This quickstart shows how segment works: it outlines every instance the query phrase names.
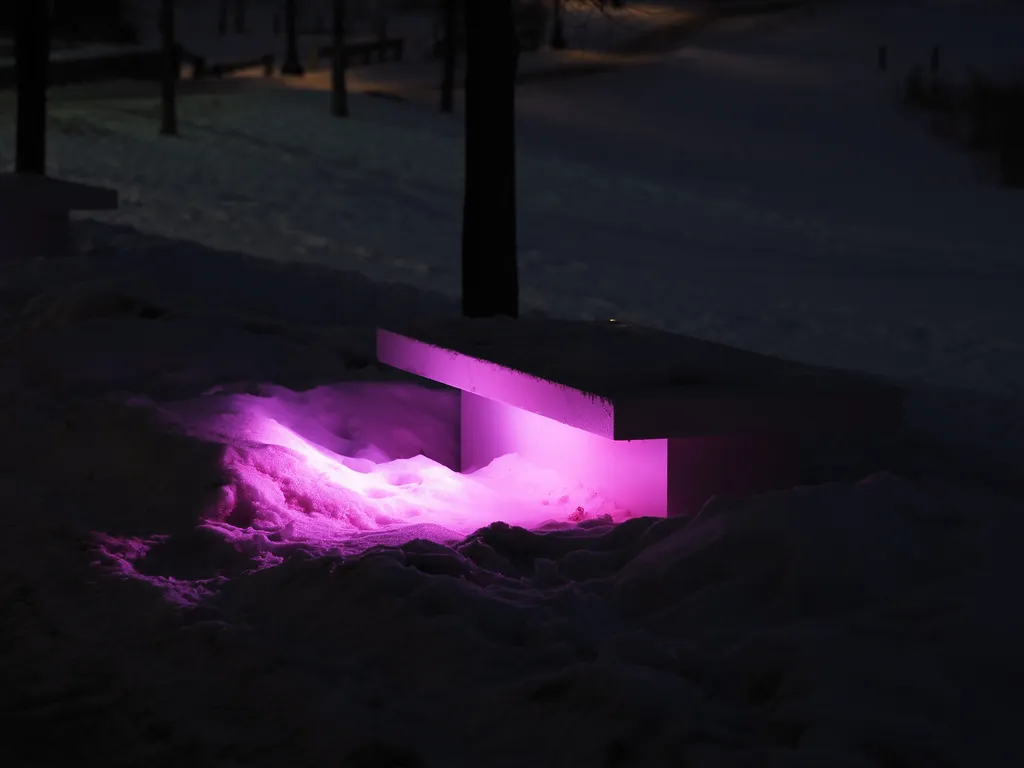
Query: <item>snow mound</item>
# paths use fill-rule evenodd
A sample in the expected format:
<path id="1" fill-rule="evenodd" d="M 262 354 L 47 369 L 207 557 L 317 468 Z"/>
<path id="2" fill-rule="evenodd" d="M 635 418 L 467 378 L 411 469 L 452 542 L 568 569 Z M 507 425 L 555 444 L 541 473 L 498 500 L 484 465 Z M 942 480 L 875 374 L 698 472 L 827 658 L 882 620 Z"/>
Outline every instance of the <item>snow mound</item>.
<path id="1" fill-rule="evenodd" d="M 26 478 L 34 472 L 61 488 L 80 488 L 81 525 L 101 535 L 103 552 L 125 575 L 152 582 L 178 601 L 191 604 L 227 576 L 281 562 L 289 553 L 350 555 L 378 546 L 398 546 L 415 539 L 452 544 L 494 521 L 540 530 L 575 529 L 582 523 L 622 521 L 628 513 L 577 484 L 510 454 L 469 475 L 448 468 L 458 465 L 458 394 L 409 384 L 351 381 L 301 392 L 269 386 L 234 391 L 220 386 L 198 398 L 160 402 L 141 397 L 79 398 L 62 421 L 48 423 L 30 410 L 14 428 L 33 436 L 20 444 L 25 457 L 50 454 L 50 463 L 26 462 Z"/>
<path id="2" fill-rule="evenodd" d="M 300 392 L 274 387 L 220 388 L 197 398 L 169 401 L 115 398 L 61 404 L 60 419 L 44 418 L 27 397 L 7 427 L 25 460 L 0 480 L 0 502 L 6 510 L 0 553 L 6 568 L 0 584 L 11 605 L 0 661 L 18 727 L 48 723 L 84 753 L 107 754 L 115 743 L 123 764 L 324 765 L 522 766 L 557 756 L 563 764 L 637 766 L 1002 765 L 1013 708 L 964 705 L 966 701 L 1013 701 L 1023 627 L 1008 622 L 1024 536 L 1019 513 L 964 494 L 939 497 L 891 475 L 709 504 L 693 519 L 625 518 L 577 488 L 509 457 L 467 477 L 444 468 L 455 452 L 453 394 L 404 384 L 351 382 Z M 576 505 L 590 505 L 582 522 L 566 519 Z M 37 744 L 43 763 L 56 756 Z"/>
<path id="3" fill-rule="evenodd" d="M 447 531 L 447 540 L 457 539 L 496 520 L 532 528 L 548 523 L 571 522 L 570 517 L 614 515 L 622 519 L 624 512 L 587 490 L 513 456 L 502 457 L 483 469 L 465 476 L 449 468 L 458 465 L 458 398 L 455 392 L 431 390 L 411 385 L 352 382 L 298 394 L 278 387 L 263 388 L 259 394 L 211 394 L 194 401 L 162 406 L 162 412 L 193 436 L 222 445 L 225 482 L 208 514 L 210 523 L 241 530 L 232 537 L 270 537 L 271 541 L 314 543 L 321 548 L 340 547 L 346 552 L 359 540 L 362 548 L 378 534 L 414 524 Z"/>

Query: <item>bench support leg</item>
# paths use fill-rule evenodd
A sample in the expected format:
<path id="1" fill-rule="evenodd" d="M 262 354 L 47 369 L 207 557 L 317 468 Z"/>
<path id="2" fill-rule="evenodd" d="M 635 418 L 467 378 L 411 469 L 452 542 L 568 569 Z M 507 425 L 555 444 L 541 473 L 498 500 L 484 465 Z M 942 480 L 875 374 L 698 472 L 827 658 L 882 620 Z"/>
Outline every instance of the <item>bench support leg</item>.
<path id="1" fill-rule="evenodd" d="M 746 496 L 793 487 L 803 482 L 799 438 L 783 435 L 717 435 L 668 440 L 668 461 L 667 490 L 669 514 L 695 515 L 712 496 Z"/>
<path id="2" fill-rule="evenodd" d="M 775 436 L 726 436 L 625 441 L 615 441 L 463 391 L 461 410 L 461 471 L 470 472 L 485 466 L 499 456 L 515 453 L 542 468 L 553 470 L 567 478 L 576 480 L 638 516 L 694 515 L 712 495 L 747 495 L 796 485 L 801 481 L 797 441 Z"/>

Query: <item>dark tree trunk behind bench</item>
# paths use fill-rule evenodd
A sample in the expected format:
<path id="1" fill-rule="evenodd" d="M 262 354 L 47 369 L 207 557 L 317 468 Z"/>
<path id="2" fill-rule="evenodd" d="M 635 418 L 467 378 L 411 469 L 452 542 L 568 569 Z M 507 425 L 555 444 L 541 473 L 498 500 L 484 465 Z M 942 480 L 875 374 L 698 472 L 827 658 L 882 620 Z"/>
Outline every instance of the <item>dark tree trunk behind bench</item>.
<path id="1" fill-rule="evenodd" d="M 465 130 L 465 179 L 462 240 L 462 311 L 466 317 L 518 316 L 515 148 L 515 88 L 518 48 L 510 0 L 469 1 L 463 4 L 466 33 Z"/>
<path id="2" fill-rule="evenodd" d="M 45 174 L 46 162 L 46 100 L 50 39 L 48 4 L 39 0 L 16 0 L 15 55 L 17 92 L 16 141 L 16 172 L 21 173 Z"/>
<path id="3" fill-rule="evenodd" d="M 161 125 L 160 134 L 174 136 L 178 134 L 176 107 L 176 90 L 180 64 L 175 32 L 175 0 L 160 0 L 160 28 L 162 42 L 163 66 L 161 80 Z"/>
<path id="4" fill-rule="evenodd" d="M 550 44 L 553 49 L 565 49 L 567 45 L 564 28 L 564 17 L 563 0 L 552 0 L 552 27 Z"/>
<path id="5" fill-rule="evenodd" d="M 454 93 L 457 58 L 457 21 L 459 0 L 443 0 L 443 71 L 440 110 L 445 113 L 452 113 L 454 109 Z"/>
<path id="6" fill-rule="evenodd" d="M 304 74 L 304 69 L 299 61 L 298 44 L 297 17 L 298 11 L 297 0 L 285 0 L 285 23 L 286 47 L 285 60 L 281 68 L 282 74 L 300 76 Z"/>
<path id="7" fill-rule="evenodd" d="M 333 0 L 332 38 L 333 42 L 332 56 L 331 105 L 331 111 L 334 116 L 344 117 L 349 115 L 347 95 L 346 77 L 347 63 L 347 51 L 345 41 L 347 4 L 346 0 Z"/>
<path id="8" fill-rule="evenodd" d="M 239 34 L 244 34 L 246 26 L 247 0 L 235 0 L 233 20 L 234 22 L 234 31 Z"/>

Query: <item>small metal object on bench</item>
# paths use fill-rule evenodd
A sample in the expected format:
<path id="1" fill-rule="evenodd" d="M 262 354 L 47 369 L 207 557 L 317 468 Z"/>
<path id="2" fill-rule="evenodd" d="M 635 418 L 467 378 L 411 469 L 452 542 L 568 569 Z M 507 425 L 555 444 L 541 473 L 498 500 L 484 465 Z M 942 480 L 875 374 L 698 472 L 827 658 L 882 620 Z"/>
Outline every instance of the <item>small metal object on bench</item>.
<path id="1" fill-rule="evenodd" d="M 461 390 L 461 471 L 473 471 L 501 455 L 513 452 L 583 483 L 637 515 L 693 514 L 713 495 L 744 495 L 799 485 L 802 479 L 800 443 L 808 434 L 862 431 L 888 432 L 899 428 L 903 394 L 896 388 L 840 372 L 798 364 L 674 334 L 617 325 L 524 319 L 455 321 L 396 332 L 379 329 L 376 348 L 380 362 Z"/>
<path id="2" fill-rule="evenodd" d="M 71 254 L 71 246 L 69 213 L 76 210 L 112 210 L 117 208 L 118 196 L 117 191 L 33 174 L 0 173 L 0 260 L 20 260 L 38 257 L 58 257 Z"/>

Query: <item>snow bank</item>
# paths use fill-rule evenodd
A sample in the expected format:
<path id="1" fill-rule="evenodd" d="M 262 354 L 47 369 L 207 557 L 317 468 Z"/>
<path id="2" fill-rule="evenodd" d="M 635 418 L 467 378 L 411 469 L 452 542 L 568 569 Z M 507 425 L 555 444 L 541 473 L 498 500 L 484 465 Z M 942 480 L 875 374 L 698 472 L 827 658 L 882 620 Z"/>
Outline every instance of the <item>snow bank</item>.
<path id="1" fill-rule="evenodd" d="M 274 324 L 271 304 L 261 326 L 236 309 L 261 295 L 255 275 L 276 286 L 305 274 L 304 313 L 346 313 L 337 302 L 344 275 L 228 260 L 240 290 L 227 302 L 216 285 L 222 265 L 208 255 L 212 285 L 175 305 L 172 281 L 143 299 L 118 301 L 110 277 L 30 301 L 34 282 L 77 284 L 77 271 L 113 269 L 130 285 L 132 260 L 104 257 L 4 272 L 4 306 L 19 330 L 3 345 L 0 502 L 7 511 L 0 543 L 6 611 L 0 665 L 13 749 L 26 748 L 38 764 L 99 754 L 109 764 L 322 765 L 520 766 L 555 759 L 567 764 L 740 766 L 1011 765 L 1018 646 L 1024 631 L 1012 608 L 1024 538 L 1019 507 L 954 488 L 924 488 L 888 475 L 737 501 L 713 501 L 694 520 L 633 519 L 615 525 L 595 508 L 579 523 L 563 516 L 593 501 L 510 458 L 471 478 L 444 469 L 454 450 L 452 394 L 387 379 L 362 358 L 360 337 Z M 383 315 L 403 311 L 401 288 L 378 289 L 374 295 L 351 294 Z M 290 380 L 294 389 L 257 385 L 258 380 Z M 485 514 L 516 520 L 526 527 L 483 521 Z M 29 741 L 43 727 L 47 741 Z"/>
<path id="2" fill-rule="evenodd" d="M 799 490 L 758 500 L 712 504 L 694 521 L 639 519 L 614 527 L 600 523 L 540 534 L 496 523 L 446 547 L 423 525 L 414 541 L 391 541 L 354 558 L 329 553 L 315 534 L 304 543 L 253 537 L 225 522 L 178 533 L 126 536 L 92 528 L 63 473 L 54 471 L 52 488 L 42 498 L 8 477 L 0 487 L 7 515 L 2 543 L 10 605 L 1 665 L 16 724 L 46 724 L 53 737 L 31 747 L 38 760 L 100 754 L 113 765 L 189 760 L 207 765 L 323 764 L 333 760 L 355 765 L 514 766 L 554 759 L 570 765 L 843 765 L 1010 765 L 1004 705 L 979 697 L 1009 695 L 1019 667 L 1003 614 L 1010 607 L 991 590 L 1021 576 L 1016 558 L 1002 560 L 991 576 L 978 566 L 986 542 L 997 537 L 1009 551 L 1009 521 L 971 507 L 950 509 L 900 480 L 878 476 L 862 484 Z M 182 486 L 202 481 L 179 470 L 176 487 L 150 488 L 182 501 Z M 382 762 L 361 763 L 353 756 L 369 754 Z"/>

